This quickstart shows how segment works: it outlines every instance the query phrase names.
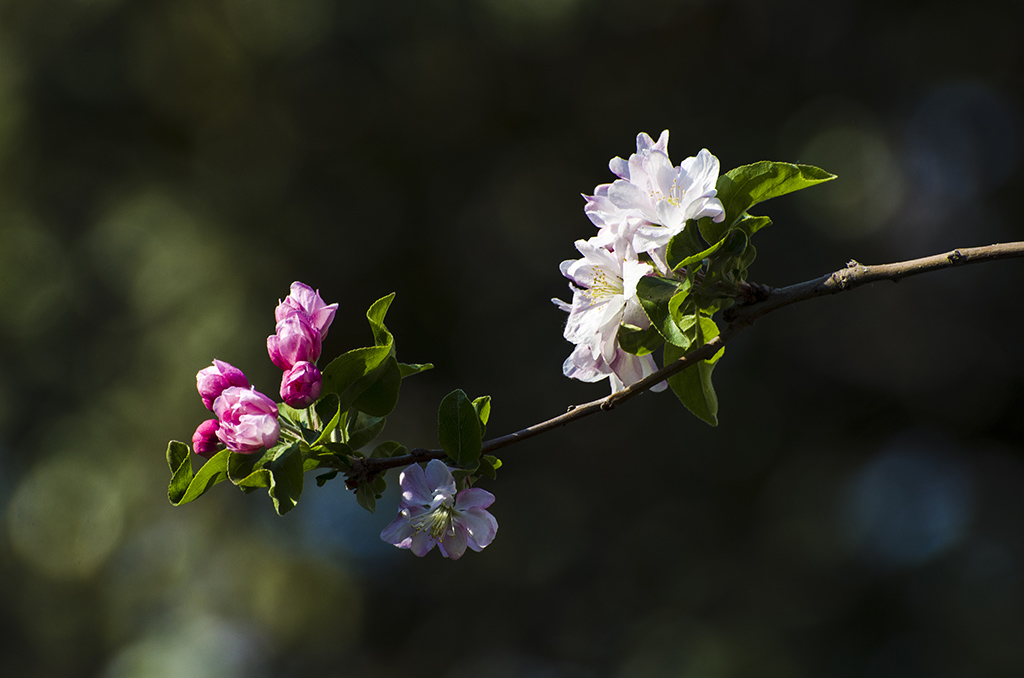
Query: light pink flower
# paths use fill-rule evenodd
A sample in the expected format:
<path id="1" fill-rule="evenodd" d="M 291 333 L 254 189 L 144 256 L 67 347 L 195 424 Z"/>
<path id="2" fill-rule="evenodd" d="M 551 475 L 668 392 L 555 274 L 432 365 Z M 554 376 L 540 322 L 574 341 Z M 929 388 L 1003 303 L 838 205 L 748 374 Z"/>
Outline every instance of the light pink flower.
<path id="1" fill-rule="evenodd" d="M 277 323 L 275 335 L 269 336 L 267 341 L 268 353 L 273 363 L 282 370 L 288 370 L 301 362 L 308 362 L 315 363 L 319 357 L 322 349 L 321 335 L 302 314 L 292 314 L 284 318 Z"/>
<path id="2" fill-rule="evenodd" d="M 417 464 L 407 467 L 400 475 L 402 498 L 399 515 L 381 533 L 381 539 L 403 549 L 410 549 L 417 556 L 423 557 L 436 545 L 444 557 L 456 560 L 463 555 L 467 547 L 478 552 L 492 542 L 498 526 L 493 516 L 485 510 L 495 501 L 493 494 L 478 488 L 469 488 L 456 493 L 455 481 L 447 466 L 441 460 L 432 460 L 423 468 Z"/>
<path id="3" fill-rule="evenodd" d="M 303 361 L 295 364 L 291 369 L 284 372 L 281 385 L 280 394 L 284 402 L 291 407 L 301 409 L 309 406 L 319 398 L 322 388 L 322 375 L 313 363 Z"/>
<path id="4" fill-rule="evenodd" d="M 205 368 L 197 373 L 197 389 L 202 398 L 204 404 L 207 408 L 212 410 L 214 400 L 227 388 L 233 386 L 246 387 L 250 385 L 244 374 L 237 368 L 225 362 L 214 359 L 213 366 Z"/>
<path id="5" fill-rule="evenodd" d="M 292 283 L 289 296 L 279 303 L 275 311 L 275 318 L 278 323 L 290 316 L 297 314 L 307 321 L 320 335 L 321 340 L 326 337 L 329 328 L 334 318 L 338 305 L 338 303 L 327 305 L 317 292 L 305 284 L 297 281 Z"/>
<path id="6" fill-rule="evenodd" d="M 197 428 L 192 438 L 193 448 L 195 453 L 206 458 L 210 458 L 217 452 L 221 445 L 219 438 L 217 436 L 217 431 L 219 427 L 219 422 L 215 419 L 209 419 L 200 424 Z"/>
<path id="7" fill-rule="evenodd" d="M 280 432 L 277 407 L 272 400 L 253 388 L 229 387 L 215 400 L 213 410 L 219 420 L 219 427 L 216 432 L 217 436 L 226 447 L 234 452 L 251 453 L 263 448 L 270 448 L 277 442 Z"/>

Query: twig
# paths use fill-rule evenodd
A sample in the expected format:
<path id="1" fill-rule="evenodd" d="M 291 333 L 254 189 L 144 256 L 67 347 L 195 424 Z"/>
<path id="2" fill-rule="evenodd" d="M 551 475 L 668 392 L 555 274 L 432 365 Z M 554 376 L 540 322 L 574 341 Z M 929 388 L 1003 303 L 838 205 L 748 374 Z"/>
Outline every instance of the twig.
<path id="1" fill-rule="evenodd" d="M 1024 242 L 1011 242 L 980 247 L 956 249 L 945 253 L 907 261 L 877 265 L 864 265 L 851 260 L 845 268 L 816 279 L 781 288 L 753 287 L 752 301 L 734 306 L 723 311 L 722 318 L 726 323 L 717 337 L 688 352 L 678 360 L 624 389 L 603 398 L 571 407 L 565 413 L 515 432 L 483 442 L 483 453 L 490 453 L 593 414 L 613 409 L 673 375 L 700 361 L 711 357 L 740 332 L 753 324 L 758 319 L 783 307 L 817 297 L 841 293 L 877 281 L 898 281 L 903 278 L 951 267 L 1011 258 L 1024 257 Z M 444 450 L 415 448 L 407 455 L 389 458 L 355 460 L 359 473 L 372 476 L 385 470 L 446 456 Z"/>

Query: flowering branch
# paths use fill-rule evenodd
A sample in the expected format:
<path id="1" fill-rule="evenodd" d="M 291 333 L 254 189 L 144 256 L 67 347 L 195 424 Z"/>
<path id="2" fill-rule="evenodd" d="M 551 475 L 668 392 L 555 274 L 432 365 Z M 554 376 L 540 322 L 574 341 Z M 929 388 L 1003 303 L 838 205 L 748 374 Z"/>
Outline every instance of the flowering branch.
<path id="1" fill-rule="evenodd" d="M 374 345 L 349 350 L 319 369 L 322 342 L 338 310 L 307 285 L 297 281 L 275 310 L 276 332 L 266 339 L 269 359 L 283 371 L 279 404 L 255 389 L 239 369 L 219 359 L 197 374 L 197 389 L 205 407 L 217 417 L 200 423 L 189 446 L 173 439 L 166 450 L 171 476 L 167 497 L 174 506 L 193 501 L 225 480 L 246 492 L 265 487 L 279 515 L 294 509 L 303 489 L 305 473 L 315 471 L 318 486 L 341 475 L 361 506 L 372 512 L 386 489 L 385 470 L 402 467 L 400 512 L 380 537 L 421 557 L 436 545 L 444 556 L 456 560 L 468 549 L 483 550 L 494 538 L 498 523 L 487 510 L 495 496 L 473 485 L 481 478 L 495 479 L 502 462 L 492 452 L 621 404 L 646 391 L 671 390 L 684 407 L 709 425 L 718 425 L 718 402 L 711 375 L 728 342 L 762 316 L 791 304 L 882 280 L 892 280 L 958 265 L 1024 256 L 1024 241 L 958 250 L 910 261 L 868 267 L 856 262 L 821 278 L 778 289 L 746 282 L 756 251 L 750 239 L 772 221 L 749 211 L 766 201 L 836 179 L 835 175 L 813 166 L 763 160 L 719 174 L 719 160 L 706 149 L 674 166 L 669 159 L 667 130 L 655 140 L 643 133 L 637 136 L 635 154 L 608 162 L 616 180 L 596 186 L 584 210 L 598 233 L 574 244 L 582 258 L 561 262 L 560 271 L 569 281 L 571 301 L 551 300 L 568 315 L 562 336 L 575 347 L 562 366 L 563 376 L 588 382 L 608 380 L 612 394 L 574 407 L 558 416 L 501 437 L 484 440 L 491 409 L 490 395 L 472 399 L 459 388 L 442 398 L 438 411 L 438 449 L 408 448 L 392 439 L 371 448 L 397 404 L 402 380 L 431 368 L 432 364 L 398 362 L 394 338 L 383 322 L 395 294 L 379 299 L 366 311 Z M 196 472 L 190 459 L 193 452 L 207 461 Z"/>
<path id="2" fill-rule="evenodd" d="M 569 407 L 567 412 L 512 433 L 485 441 L 482 446 L 483 453 L 490 453 L 565 425 L 595 413 L 612 409 L 689 367 L 716 354 L 729 341 L 760 318 L 786 306 L 822 296 L 838 294 L 873 282 L 884 281 L 897 282 L 904 278 L 947 268 L 1004 259 L 1024 257 L 1024 241 L 969 248 L 960 248 L 944 253 L 906 261 L 876 265 L 865 265 L 853 260 L 844 268 L 815 279 L 780 288 L 749 285 L 747 300 L 722 312 L 726 324 L 719 335 L 700 346 L 689 351 L 681 358 L 631 385 L 604 398 Z M 385 470 L 445 457 L 445 450 L 416 448 L 401 457 L 360 459 L 352 468 L 356 476 L 372 476 Z"/>

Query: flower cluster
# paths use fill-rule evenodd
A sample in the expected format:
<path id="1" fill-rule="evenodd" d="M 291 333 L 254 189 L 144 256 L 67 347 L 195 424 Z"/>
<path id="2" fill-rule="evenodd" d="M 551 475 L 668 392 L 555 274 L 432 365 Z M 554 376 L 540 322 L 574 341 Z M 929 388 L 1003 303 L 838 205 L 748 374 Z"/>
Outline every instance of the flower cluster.
<path id="1" fill-rule="evenodd" d="M 284 402 L 291 407 L 299 409 L 307 407 L 319 398 L 322 388 L 322 376 L 315 364 L 320 356 L 323 341 L 334 318 L 338 304 L 327 305 L 316 291 L 301 282 L 294 282 L 291 286 L 289 296 L 278 305 L 275 311 L 276 327 L 275 334 L 268 337 L 267 344 L 268 352 L 272 362 L 284 372 L 280 389 L 280 395 Z"/>
<path id="2" fill-rule="evenodd" d="M 248 379 L 238 368 L 219 360 L 214 360 L 212 366 L 199 371 L 197 375 L 197 389 L 206 407 L 214 412 L 217 418 L 204 421 L 197 429 L 192 438 L 195 453 L 208 458 L 214 455 L 222 445 L 235 452 L 248 453 L 273 446 L 278 440 L 280 433 L 277 407 L 272 400 L 249 385 Z"/>
<path id="3" fill-rule="evenodd" d="M 586 196 L 585 213 L 599 229 L 595 237 L 575 242 L 582 259 L 563 261 L 559 269 L 571 282 L 572 301 L 551 300 L 569 314 L 563 336 L 576 346 L 562 366 L 565 376 L 593 383 L 608 377 L 613 393 L 653 373 L 657 368 L 652 355 L 637 356 L 626 352 L 618 344 L 618 330 L 624 323 L 644 330 L 652 324 L 640 305 L 636 292 L 638 280 L 649 274 L 669 275 L 665 252 L 672 237 L 682 231 L 688 220 L 710 217 L 720 223 L 725 217 L 723 205 L 715 195 L 720 163 L 705 149 L 674 167 L 668 157 L 668 133 L 666 129 L 656 142 L 643 132 L 637 136 L 637 151 L 626 160 L 616 156 L 608 165 L 617 178 L 614 182 L 597 186 L 593 196 Z M 651 390 L 665 389 L 664 383 Z"/>
<path id="4" fill-rule="evenodd" d="M 425 469 L 417 464 L 405 468 L 400 475 L 402 494 L 399 515 L 381 532 L 381 539 L 400 548 L 409 549 L 417 556 L 423 557 L 436 545 L 444 557 L 456 560 L 463 555 L 467 547 L 475 551 L 480 551 L 491 543 L 497 531 L 497 522 L 486 509 L 495 501 L 493 494 L 478 488 L 468 488 L 456 493 L 456 485 L 452 474 L 443 462 L 435 459 L 429 462 Z"/>
<path id="5" fill-rule="evenodd" d="M 205 406 L 214 412 L 217 418 L 204 421 L 197 429 L 192 438 L 193 450 L 202 457 L 211 458 L 222 446 L 232 451 L 246 454 L 272 447 L 280 437 L 279 411 L 273 400 L 254 389 L 240 369 L 224 361 L 214 360 L 212 366 L 199 371 L 196 378 L 197 388 Z M 275 311 L 276 333 L 267 339 L 268 351 L 273 363 L 284 371 L 281 387 L 281 396 L 285 403 L 294 408 L 307 407 L 317 400 L 322 390 L 322 376 L 314 364 L 320 356 L 322 342 L 335 315 L 337 304 L 326 305 L 317 291 L 300 282 L 291 284 L 289 297 L 279 303 Z"/>

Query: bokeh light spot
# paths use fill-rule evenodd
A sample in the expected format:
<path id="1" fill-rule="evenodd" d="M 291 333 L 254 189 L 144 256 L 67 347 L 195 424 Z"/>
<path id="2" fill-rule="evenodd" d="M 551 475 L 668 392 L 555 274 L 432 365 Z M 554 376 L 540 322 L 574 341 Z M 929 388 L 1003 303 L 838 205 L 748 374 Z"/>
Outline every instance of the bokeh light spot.
<path id="1" fill-rule="evenodd" d="M 843 503 L 844 528 L 849 545 L 869 563 L 882 569 L 908 567 L 921 564 L 952 548 L 964 537 L 973 512 L 972 487 L 965 468 L 953 457 L 928 442 L 917 440 L 903 440 L 892 443 L 856 474 L 847 487 Z"/>
<path id="2" fill-rule="evenodd" d="M 38 465 L 29 473 L 16 489 L 7 512 L 9 533 L 15 553 L 31 566 L 56 579 L 84 579 L 92 575 L 106 560 L 120 540 L 124 521 L 123 503 L 119 495 L 98 471 L 69 456 L 62 456 Z"/>

